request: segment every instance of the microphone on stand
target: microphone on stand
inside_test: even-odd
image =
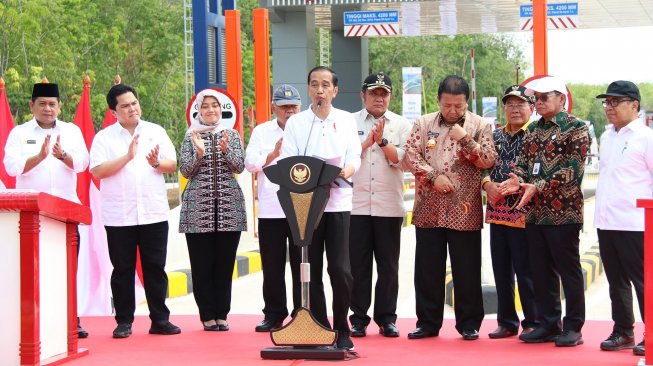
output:
[[[307,140],[303,154],[305,156],[312,132],[317,112],[321,106],[323,104],[322,103],[321,99],[317,102],[313,120],[312,119],[311,127],[309,131],[308,139]]]

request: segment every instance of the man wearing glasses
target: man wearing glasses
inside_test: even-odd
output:
[[[644,340],[635,347],[632,289],[634,285],[642,321],[644,318],[644,211],[636,207],[636,199],[653,199],[653,131],[645,125],[638,115],[640,108],[640,91],[632,82],[620,80],[610,84],[606,92],[596,97],[602,99],[605,113],[610,124],[601,137],[601,145],[599,165],[600,173],[596,194],[594,224],[597,229],[601,256],[608,281],[614,325],[611,335],[599,345],[602,350],[611,351],[633,348],[634,355],[644,356],[645,352]]]
[[[406,159],[416,178],[416,195],[412,222],[415,226],[416,240],[414,280],[416,300],[417,328],[407,335],[410,340],[438,336],[443,320],[447,248],[451,257],[451,265],[454,283],[456,328],[465,340],[476,340],[484,314],[481,284],[481,230],[483,222],[481,187],[482,172],[494,165],[496,153],[492,139],[491,126],[479,116],[468,111],[469,86],[463,78],[453,75],[445,78],[440,84],[438,90],[439,112],[425,115],[416,120],[406,144]]]
[[[490,224],[490,248],[498,302],[497,319],[498,327],[488,335],[493,339],[505,338],[517,335],[520,323],[515,306],[515,273],[517,276],[519,292],[524,318],[521,324],[523,329],[522,334],[527,334],[539,325],[534,297],[533,285],[526,234],[524,229],[526,213],[524,209],[514,209],[521,198],[521,194],[503,196],[499,191],[499,184],[509,178],[508,174],[512,172],[516,161],[520,153],[534,107],[533,92],[520,85],[514,85],[507,88],[502,99],[504,106],[504,112],[507,122],[504,128],[497,129],[492,133],[498,157],[495,165],[483,180],[482,187],[486,192],[488,200],[486,215],[486,222]]]
[[[536,302],[540,318],[540,325],[532,332],[520,335],[519,339],[527,343],[555,342],[556,346],[575,346],[583,343],[581,331],[585,318],[584,282],[580,264],[579,245],[579,235],[583,222],[583,196],[581,185],[584,172],[584,163],[591,141],[587,124],[564,110],[566,99],[566,85],[557,78],[548,76],[533,81],[528,85],[535,93],[535,109],[542,118],[530,125],[514,173],[509,174],[511,178],[500,184],[500,192],[504,195],[514,194],[523,189],[523,195],[516,208],[521,209],[534,198],[528,207],[525,228],[530,254]],[[566,313],[561,323],[560,280],[563,287],[566,300]]]
[[[397,316],[396,311],[399,282],[398,278],[401,229],[405,213],[403,199],[403,175],[402,164],[405,153],[403,147],[410,131],[410,126],[405,118],[388,110],[392,91],[392,80],[383,72],[371,74],[364,80],[360,94],[364,106],[362,110],[353,114],[356,123],[362,151],[360,170],[353,177],[353,204],[349,234],[351,267],[354,281],[352,292],[351,309],[353,313],[349,318],[352,325],[351,337],[362,337],[366,335],[366,329],[371,320],[367,313],[372,301],[372,275],[374,261],[376,264],[378,277],[375,288],[373,319],[379,327],[379,333],[386,337],[399,337],[399,331],[395,325]]]

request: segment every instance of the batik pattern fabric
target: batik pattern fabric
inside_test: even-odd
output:
[[[180,160],[180,173],[189,180],[182,195],[179,231],[183,233],[205,233],[219,231],[247,231],[246,207],[243,193],[234,175],[240,173],[244,170],[244,152],[239,133],[231,128],[216,132],[202,132],[201,136],[205,143],[205,152],[201,159],[197,159],[197,151],[192,141],[191,134],[187,133],[182,144]],[[227,134],[229,143],[225,154],[220,149],[220,141],[223,137],[223,131]]]
[[[493,138],[497,154],[497,159],[494,166],[490,171],[488,177],[492,182],[501,183],[509,178],[508,174],[514,172],[517,159],[521,152],[524,138],[527,132],[527,124],[511,136],[508,127],[494,130],[493,134]],[[519,193],[506,196],[500,199],[493,205],[489,203],[487,205],[485,222],[520,228],[525,228],[525,223],[526,211],[523,207],[520,211],[515,208],[520,201],[524,192],[520,190]]]
[[[583,196],[581,185],[584,173],[585,161],[591,142],[591,138],[586,123],[574,116],[562,111],[549,120],[542,118],[529,126],[528,133],[525,139],[515,172],[521,181],[535,185],[537,192],[527,207],[526,223],[542,225],[559,225],[583,223]]]
[[[452,127],[442,121],[439,112],[423,116],[416,120],[406,144],[406,155],[407,163],[416,178],[416,194],[413,211],[412,222],[415,226],[423,228],[446,228],[463,231],[480,230],[483,223],[482,200],[480,188],[483,171],[494,165],[496,153],[492,139],[491,126],[479,116],[467,111],[463,119],[459,122],[467,132],[466,136],[458,141],[453,140],[448,134]],[[454,192],[440,193],[433,190],[432,184],[423,184],[419,178],[425,176],[434,179],[441,175],[447,176],[455,187]]]

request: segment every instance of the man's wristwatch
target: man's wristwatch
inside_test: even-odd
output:
[[[379,144],[378,142],[378,146],[381,147],[386,147],[384,146],[388,145],[388,140],[385,138],[383,138]]]
[[[58,158],[59,160],[64,161],[66,159],[67,155],[68,154],[64,151],[61,156],[61,157]]]
[[[152,168],[156,169],[157,168],[160,166],[160,162],[158,160],[156,163],[152,165]]]

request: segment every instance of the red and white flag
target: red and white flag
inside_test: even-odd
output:
[[[4,80],[0,77],[0,179],[6,188],[15,188],[15,178],[7,174],[3,162],[5,153],[4,148],[11,129],[15,126],[6,95],[5,84]]]
[[[112,315],[110,276],[113,268],[109,259],[107,239],[101,216],[101,200],[99,190],[99,182],[95,180],[88,170],[77,174],[77,193],[82,204],[90,207],[93,214],[92,225],[79,225],[80,239],[80,247],[77,276],[78,294],[78,313],[83,316],[96,315]],[[76,113],[74,122],[81,130],[88,150],[90,150],[95,134],[90,105],[90,80],[85,76],[82,95]]]

